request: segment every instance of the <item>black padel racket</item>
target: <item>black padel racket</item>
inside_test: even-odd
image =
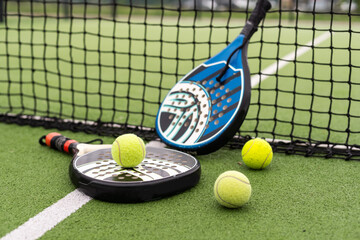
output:
[[[146,146],[146,156],[142,163],[133,168],[123,168],[116,163],[112,158],[111,153],[111,145],[83,144],[65,137],[58,133],[51,133],[40,138],[39,143],[58,150],[75,155],[74,156],[69,168],[70,177],[74,185],[82,192],[96,199],[104,201],[129,203],[150,201],[179,193],[196,185],[200,178],[200,165],[196,158],[190,155],[175,150]]]
[[[160,138],[167,144],[173,147],[183,150],[197,151],[198,154],[206,154],[215,151],[227,143],[235,134],[240,127],[247,113],[250,101],[250,94],[251,88],[249,67],[247,61],[247,51],[248,41],[256,30],[260,22],[265,16],[271,5],[268,0],[259,0],[249,19],[238,37],[224,49],[219,53],[194,69],[183,78],[172,88],[163,101],[158,112],[156,122],[156,130]]]

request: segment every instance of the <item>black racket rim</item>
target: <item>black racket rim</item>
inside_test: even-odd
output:
[[[143,182],[109,182],[92,178],[77,170],[74,166],[74,162],[78,157],[75,155],[69,167],[69,173],[72,183],[82,192],[95,199],[108,202],[121,203],[134,203],[152,201],[177,194],[195,186],[199,182],[201,173],[201,167],[199,162],[194,158],[196,162],[195,166],[187,171],[171,177]]]

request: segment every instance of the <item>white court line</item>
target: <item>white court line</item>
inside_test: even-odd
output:
[[[82,193],[76,189],[60,200],[54,204],[44,210],[35,216],[31,218],[25,223],[3,237],[0,240],[17,240],[22,239],[30,240],[39,238],[73,213],[75,212],[85,204],[92,199],[92,198]]]
[[[17,228],[0,239],[1,240],[14,240],[23,239],[30,240],[39,238],[73,213],[75,212],[85,204],[92,199],[84,194],[77,190],[75,190],[54,204],[44,210]],[[251,78],[252,88],[270,76],[282,68],[286,66],[289,62],[311,50],[311,46],[317,45],[328,39],[331,34],[327,32],[318,37],[313,41],[309,41],[306,45],[298,49],[294,52],[287,55],[279,61],[271,65],[262,71],[261,70],[262,75],[256,75]]]
[[[292,61],[301,56],[313,48],[310,47],[315,46],[321,44],[322,42],[326,40],[331,36],[330,32],[325,32],[325,33],[321,35],[313,40],[309,41],[306,45],[297,49],[297,51],[291,53],[282,58],[277,62],[274,63],[265,69],[261,71],[261,74],[254,75],[251,79],[251,86],[252,88],[259,84],[262,80],[263,81],[275,73],[279,70],[284,67]]]
[[[77,189],[76,189],[60,200],[54,204],[45,209],[41,212],[35,216],[31,218],[25,223],[3,237],[0,240],[20,240],[18,239],[34,240],[39,238],[73,213],[75,212],[92,199],[92,198],[82,193]],[[157,147],[166,147],[166,145],[156,140],[146,143],[146,146]],[[102,145],[102,149],[105,145]]]

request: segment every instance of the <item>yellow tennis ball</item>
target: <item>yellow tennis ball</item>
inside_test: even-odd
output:
[[[129,168],[134,167],[141,163],[145,157],[146,151],[145,145],[142,139],[138,137],[134,134],[125,134],[120,136],[113,142],[111,151],[113,159],[121,166],[125,168]]]
[[[242,206],[248,202],[250,198],[252,189],[249,180],[245,175],[240,172],[236,171],[226,171],[219,176],[216,181],[214,185],[214,193],[215,197],[219,204],[229,208],[237,208]]]
[[[266,167],[271,163],[273,155],[273,152],[271,147],[269,143],[264,140],[259,138],[254,138],[256,139],[249,140],[244,146],[242,150],[242,158],[244,162],[249,168],[256,169],[262,169]]]

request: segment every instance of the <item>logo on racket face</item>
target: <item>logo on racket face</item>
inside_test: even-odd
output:
[[[159,136],[167,143],[176,147],[195,148],[211,141],[221,134],[232,121],[240,107],[243,93],[242,88],[243,84],[242,69],[236,69],[230,65],[230,66],[220,83],[216,79],[227,63],[222,61],[210,64],[204,63],[185,76],[184,79],[174,86],[164,100],[159,110],[156,123]]]

